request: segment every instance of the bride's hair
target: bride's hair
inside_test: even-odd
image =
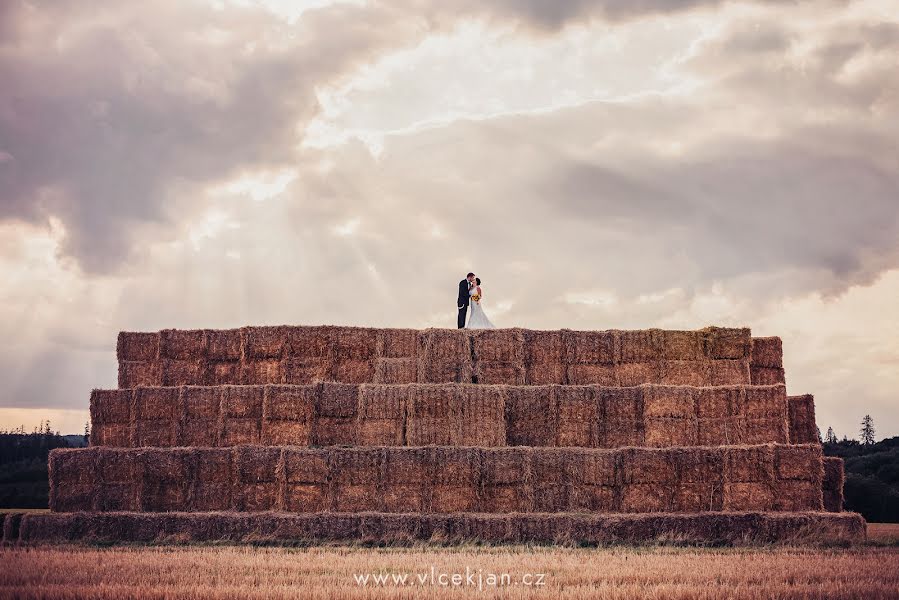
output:
[[[476,278],[476,284],[479,285],[481,284],[481,280],[480,278]]]

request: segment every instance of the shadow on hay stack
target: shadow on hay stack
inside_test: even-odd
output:
[[[812,396],[787,396],[779,338],[752,338],[748,329],[707,328],[697,331],[406,330],[287,326],[119,334],[119,390],[95,390],[91,397],[92,438],[90,448],[54,451],[50,458],[51,514],[6,516],[3,529],[5,541],[278,541],[289,542],[358,541],[380,543],[483,541],[487,542],[596,543],[666,541],[710,543],[859,540],[866,534],[860,516],[842,512],[842,461],[823,457],[816,433]]]

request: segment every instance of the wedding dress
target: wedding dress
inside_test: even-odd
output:
[[[471,299],[470,304],[471,315],[468,324],[465,328],[474,329],[493,329],[495,327],[487,317],[480,303],[475,301],[474,299]],[[477,294],[478,289],[476,285],[469,292],[469,296],[473,296]]]

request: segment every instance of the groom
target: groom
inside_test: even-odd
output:
[[[459,289],[457,305],[458,307],[458,317],[457,324],[459,329],[465,328],[467,312],[470,302],[469,291],[475,280],[475,273],[468,273],[465,279],[459,282]]]

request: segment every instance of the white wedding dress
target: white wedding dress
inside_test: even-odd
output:
[[[480,303],[473,300],[470,301],[470,310],[471,314],[466,328],[471,329],[493,329],[495,327],[487,317]],[[477,287],[473,287],[468,293],[471,297],[477,293]]]

